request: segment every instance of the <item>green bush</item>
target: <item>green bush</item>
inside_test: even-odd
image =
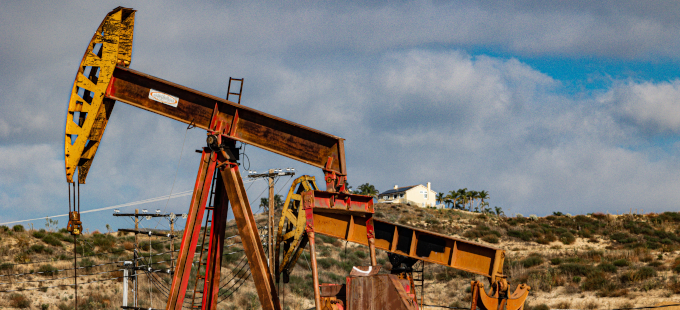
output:
[[[576,240],[575,236],[569,232],[567,232],[560,235],[559,239],[562,243],[566,245],[573,244]]]
[[[313,281],[310,274],[309,276],[304,278],[290,274],[288,286],[290,287],[290,291],[295,294],[305,298],[310,299],[314,298],[313,290],[308,289],[313,286]]]
[[[53,250],[41,244],[37,244],[30,246],[27,252],[32,253],[37,253],[39,254],[43,253],[48,254],[52,254],[53,252]]]
[[[46,235],[44,231],[42,230],[40,231],[34,231],[32,234],[32,236],[36,238],[41,239]]]
[[[18,224],[14,226],[13,225],[12,230],[15,232],[24,232],[25,230],[23,226],[24,225]]]
[[[38,273],[39,272],[46,276],[53,276],[58,274],[59,273],[58,268],[55,267],[49,264],[45,264],[47,265],[43,265],[38,269]]]
[[[100,234],[96,234],[92,236],[94,237],[92,242],[94,246],[97,246],[104,249],[108,249],[112,248],[116,241],[115,237],[112,235]]]
[[[537,256],[530,256],[520,261],[521,264],[526,268],[528,268],[539,265],[543,263],[543,259],[541,257]]]
[[[654,277],[658,274],[654,268],[648,266],[644,266],[637,270],[636,274],[640,280],[643,280]]]
[[[90,271],[96,263],[91,259],[87,258],[83,258],[78,264],[79,267],[85,267],[83,268],[87,271]]]
[[[54,235],[56,234],[46,234],[42,239],[43,242],[50,245],[54,246],[58,246],[60,247],[63,245],[61,241]]]
[[[524,241],[530,241],[533,236],[533,235],[530,231],[524,230],[515,230],[511,229],[507,231],[508,235],[508,236],[518,238]]]
[[[618,259],[614,261],[613,260],[612,264],[617,267],[623,267],[628,266],[631,264],[625,259]]]
[[[600,273],[595,273],[588,277],[584,282],[582,286],[583,291],[589,291],[598,290],[606,286],[608,282],[608,280]]]
[[[552,265],[560,265],[562,263],[562,259],[560,258],[553,258],[549,260]]]
[[[562,264],[558,267],[562,272],[567,273],[573,275],[588,276],[594,272],[594,270],[592,266],[584,265],[573,263],[564,263],[566,264]]]
[[[324,258],[320,259],[317,259],[317,264],[321,267],[325,269],[327,269],[335,265],[338,265],[338,261],[332,258]]]
[[[548,306],[545,304],[540,304],[538,305],[530,308],[533,310],[550,310],[549,306]]]
[[[356,250],[358,251],[354,252],[355,256],[362,259],[366,258],[367,256],[366,252],[360,251],[362,250]]]
[[[598,265],[597,268],[598,269],[604,272],[611,273],[616,273],[617,269],[618,268],[614,265],[610,263],[602,263]]]
[[[493,235],[487,235],[483,237],[482,236],[482,240],[489,243],[495,244],[499,243],[499,238],[497,236]]]
[[[152,247],[155,251],[160,252],[164,251],[165,247],[164,243],[157,242],[159,243],[152,243]]]
[[[0,270],[12,270],[14,268],[14,264],[10,263],[2,263],[0,266]]]
[[[1,232],[5,232],[9,231],[9,227],[5,225],[1,225],[3,226],[0,226],[0,230]]]

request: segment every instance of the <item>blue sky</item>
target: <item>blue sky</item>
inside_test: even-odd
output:
[[[461,188],[490,191],[490,205],[502,207],[509,214],[619,212],[642,209],[646,212],[677,211],[680,197],[680,35],[680,4],[672,1],[639,2],[627,1],[550,1],[456,2],[422,1],[382,4],[371,2],[205,2],[189,4],[177,1],[73,1],[65,3],[30,1],[4,1],[0,13],[0,144],[0,223],[64,213],[68,205],[63,163],[64,118],[70,87],[88,40],[107,12],[120,5],[137,9],[132,68],[221,97],[225,95],[229,77],[245,77],[243,104],[345,138],[349,179],[353,187],[368,182],[385,191],[393,186],[432,183],[433,189],[442,193]],[[123,104],[117,104],[86,184],[81,190],[83,211],[170,194],[177,172],[173,193],[193,189],[198,157],[193,151],[203,146],[205,133]],[[301,173],[321,176],[318,170],[250,146],[248,153],[253,170],[294,167]],[[127,227],[131,224],[104,212],[84,216],[86,228]],[[188,197],[141,206],[182,213],[188,208]],[[257,201],[265,182],[254,182],[248,192],[250,200]],[[284,179],[276,187],[284,193]]]

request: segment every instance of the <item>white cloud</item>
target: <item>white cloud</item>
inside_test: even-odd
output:
[[[490,49],[506,53],[580,58],[598,56],[627,59],[678,58],[680,22],[675,3],[641,7],[634,2],[561,4],[529,2],[460,4],[423,1],[388,5],[362,4],[315,4],[302,6],[261,2],[196,4],[142,2],[130,5],[138,10],[132,68],[212,94],[224,96],[228,76],[245,77],[243,104],[347,139],[346,146],[351,184],[375,183],[381,190],[399,184],[432,182],[435,190],[446,191],[463,187],[491,191],[491,204],[525,213],[546,213],[553,206],[572,213],[622,209],[653,203],[653,209],[666,210],[675,207],[678,169],[678,154],[652,159],[647,150],[634,150],[622,147],[646,142],[639,131],[680,132],[677,109],[678,83],[627,82],[616,84],[604,96],[568,95],[562,83],[516,59],[469,55],[460,49]],[[58,4],[24,1],[20,4],[2,4],[0,23],[12,30],[0,33],[0,48],[0,150],[4,163],[0,164],[0,208],[18,205],[65,210],[66,197],[62,164],[63,116],[72,80],[86,43],[106,12],[119,5],[113,2]],[[103,206],[167,194],[172,182],[186,126],[118,103],[86,184],[87,206]],[[203,146],[204,132],[189,131],[175,191],[193,187],[197,157],[192,151]],[[297,163],[250,149],[254,168],[286,167]]]
[[[629,120],[648,131],[653,133],[664,132],[669,132],[680,133],[680,80],[676,80],[671,82],[661,82],[657,83],[647,82],[635,82],[631,81],[614,86],[610,91],[600,97],[600,101],[616,110],[616,113]]]

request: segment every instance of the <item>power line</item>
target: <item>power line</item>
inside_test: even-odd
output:
[[[177,198],[191,195],[194,191],[185,191],[175,194],[162,196],[123,204],[101,208],[84,211],[80,212],[81,214],[88,213],[96,212],[113,209],[126,207],[143,204],[165,200],[166,199]],[[45,217],[30,219],[22,220],[0,223],[0,225],[5,225],[30,221],[43,220],[47,218],[54,218],[68,216],[68,214],[62,214],[58,215],[46,216]]]

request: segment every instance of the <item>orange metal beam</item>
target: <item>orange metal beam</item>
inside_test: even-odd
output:
[[[105,97],[132,105],[203,129],[208,130],[217,103],[219,113],[215,116],[227,124],[222,133],[231,139],[242,142],[342,175],[346,175],[344,151],[344,139],[223,99],[133,70],[116,66],[113,76],[105,93]],[[330,157],[332,159],[330,167],[326,167]],[[164,97],[168,103],[162,102]]]
[[[443,265],[481,275],[490,278],[494,282],[502,276],[502,271],[505,254],[504,250],[460,239],[415,228],[379,220],[373,219],[375,234],[375,248],[432,263]],[[323,234],[363,245],[369,246],[366,224],[368,216],[338,213],[331,210],[320,208],[314,208],[314,229],[316,233]]]

